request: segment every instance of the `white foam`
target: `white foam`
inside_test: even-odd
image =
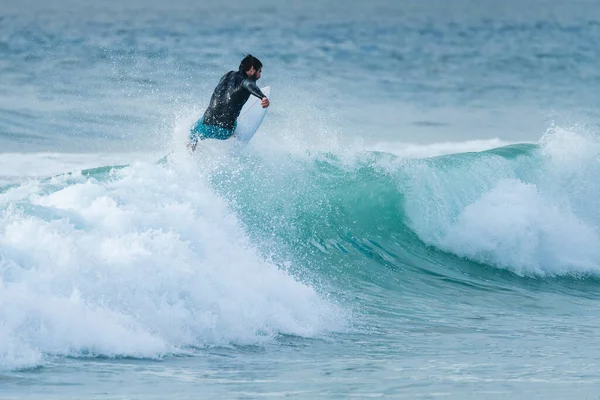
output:
[[[185,351],[186,346],[242,344],[260,344],[280,333],[307,336],[315,336],[343,326],[343,312],[320,296],[315,289],[298,281],[272,264],[263,260],[249,242],[235,215],[230,212],[225,201],[210,190],[197,166],[184,160],[178,169],[140,162],[114,173],[114,178],[103,181],[77,176],[58,176],[44,183],[33,182],[1,194],[0,238],[0,368],[15,368],[40,362],[45,354],[75,355],[88,354],[158,357],[166,353]]]
[[[563,207],[542,195],[535,185],[526,184],[518,180],[506,180],[500,182],[490,191],[463,209],[458,218],[447,226],[437,245],[442,248],[477,261],[509,269],[520,275],[555,275],[589,273],[600,273],[600,239],[594,226],[576,217],[568,207]]]
[[[553,128],[540,140],[540,151],[529,156],[513,159],[507,159],[490,154],[441,169],[434,165],[423,163],[412,166],[406,209],[410,224],[425,242],[462,257],[507,269],[521,275],[537,276],[556,275],[600,274],[600,186],[597,182],[600,175],[600,142],[594,135]]]

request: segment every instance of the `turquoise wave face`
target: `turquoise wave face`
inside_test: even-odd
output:
[[[294,253],[294,260],[309,263],[321,273],[336,274],[349,266],[368,280],[374,279],[382,266],[387,269],[418,268],[473,270],[472,262],[520,276],[538,277],[597,275],[600,255],[597,251],[599,221],[593,178],[598,172],[597,167],[581,170],[575,165],[560,167],[560,156],[553,154],[555,143],[542,146],[526,144],[504,147],[484,152],[456,154],[426,159],[406,160],[384,153],[365,152],[349,161],[333,154],[321,154],[301,160],[289,157],[272,162],[252,157],[239,161],[234,168],[223,168],[210,177],[212,184],[221,195],[230,201],[256,242],[272,255],[284,258]],[[575,161],[583,166],[584,160]]]
[[[362,277],[359,281],[386,281],[388,275],[398,270],[463,271],[507,271],[518,276],[536,277],[595,276],[600,260],[597,230],[600,225],[595,177],[598,173],[595,139],[578,136],[565,138],[558,134],[539,145],[522,144],[503,147],[481,152],[461,153],[421,159],[406,159],[382,152],[365,152],[349,155],[330,153],[264,155],[248,152],[231,154],[199,165],[198,170],[205,169],[211,188],[232,207],[250,238],[265,253],[282,264],[289,260],[296,273],[306,274],[308,270],[315,276],[344,276],[347,270]],[[78,176],[106,184],[125,166],[108,166],[80,172]],[[39,190],[42,196],[56,189],[49,179]],[[157,164],[162,168],[174,168],[167,157]],[[573,154],[564,154],[565,143],[570,143]],[[1,189],[5,192],[15,188],[12,184]]]

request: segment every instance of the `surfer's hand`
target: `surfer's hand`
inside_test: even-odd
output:
[[[263,97],[265,98],[262,98],[261,104],[263,108],[265,108],[269,107],[270,103],[267,97]]]

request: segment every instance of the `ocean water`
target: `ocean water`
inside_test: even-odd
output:
[[[0,10],[0,399],[382,398],[415,399],[597,399],[600,380],[600,140],[598,127],[600,99],[600,10],[596,2],[545,0],[308,1],[200,2],[192,0],[104,2],[2,0]],[[264,61],[262,85],[272,85],[271,107],[260,130],[248,146],[206,140],[194,155],[185,150],[186,132],[203,111],[220,76],[237,66],[246,52]]]

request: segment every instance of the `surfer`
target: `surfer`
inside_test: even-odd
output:
[[[262,74],[262,64],[260,60],[248,53],[240,63],[238,71],[230,71],[223,76],[214,91],[211,98],[210,103],[202,118],[194,124],[190,132],[188,148],[195,150],[199,140],[203,140],[208,138],[222,140],[226,140],[233,136],[237,124],[236,121],[243,106],[251,95],[258,97],[263,108],[269,107],[270,103],[268,99],[262,92],[256,84]]]

